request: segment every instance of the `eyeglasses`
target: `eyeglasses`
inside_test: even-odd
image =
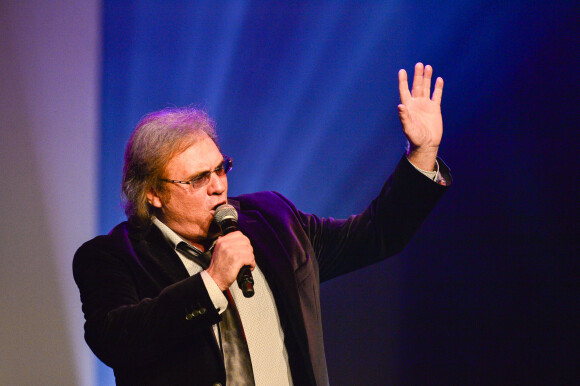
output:
[[[233,162],[232,158],[224,155],[223,157],[223,161],[218,167],[211,171],[207,171],[200,174],[190,180],[186,181],[166,179],[161,179],[162,181],[172,183],[176,183],[190,185],[193,189],[197,189],[207,185],[211,177],[211,174],[214,173],[218,176],[223,176],[231,170],[233,166]]]

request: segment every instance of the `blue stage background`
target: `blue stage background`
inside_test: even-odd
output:
[[[578,7],[565,2],[415,1],[266,2],[262,1],[106,1],[104,7],[100,182],[100,232],[106,232],[123,219],[119,191],[123,151],[130,133],[143,114],[168,106],[196,105],[206,109],[217,121],[222,149],[236,161],[229,178],[231,195],[262,190],[279,190],[303,210],[325,216],[344,217],[362,210],[375,195],[403,153],[405,143],[397,116],[397,71],[404,67],[410,74],[416,61],[431,65],[446,82],[443,95],[444,135],[440,155],[451,167],[456,182],[407,249],[398,257],[322,285],[323,319],[331,385],[375,384],[520,383],[557,383],[578,378],[578,261],[579,252],[578,211]],[[110,370],[100,364],[99,385],[113,383]]]

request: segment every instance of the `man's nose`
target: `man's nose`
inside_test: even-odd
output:
[[[210,176],[210,180],[208,186],[208,194],[219,194],[223,193],[226,189],[227,185],[227,178],[225,175],[221,177],[216,174],[217,173],[212,173]]]

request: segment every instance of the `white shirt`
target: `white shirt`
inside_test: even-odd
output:
[[[236,284],[232,285],[230,289],[241,319],[250,353],[256,386],[284,385],[292,385],[292,381],[289,364],[287,351],[284,344],[284,336],[273,294],[260,268],[256,266],[252,273],[254,281],[255,295],[250,298],[245,298]],[[226,309],[228,302],[221,290],[206,271],[190,256],[188,252],[195,256],[202,253],[199,249],[191,245],[158,219],[154,217],[153,222],[161,231],[165,238],[174,249],[182,261],[190,276],[199,273],[217,310],[221,313]],[[214,325],[214,333],[219,342],[217,325]]]

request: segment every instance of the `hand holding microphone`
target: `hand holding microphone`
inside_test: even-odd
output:
[[[237,224],[238,214],[235,208],[228,204],[224,204],[217,207],[214,220],[221,230],[223,237],[238,230]],[[244,265],[242,267],[237,275],[237,282],[245,297],[248,298],[254,296],[253,279],[250,265]],[[250,252],[253,259],[253,251],[247,237],[240,233],[236,236],[236,240],[231,240],[231,245],[239,246],[240,253],[247,256]],[[221,245],[216,244],[216,249],[213,253],[218,253]],[[225,251],[229,254],[236,254],[235,246],[233,251]],[[231,235],[230,238],[234,239]]]

